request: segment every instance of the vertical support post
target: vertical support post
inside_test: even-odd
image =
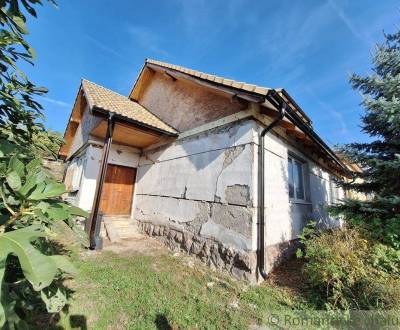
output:
[[[114,127],[113,113],[109,113],[109,116],[107,122],[107,129],[106,136],[104,142],[102,157],[100,165],[100,168],[96,184],[95,194],[91,213],[89,218],[87,227],[89,231],[90,249],[96,249],[96,240],[95,238],[96,226],[98,219],[99,209],[101,198],[102,191],[104,183],[107,170],[109,152],[111,147]]]

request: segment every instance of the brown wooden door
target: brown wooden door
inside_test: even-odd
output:
[[[131,212],[132,203],[136,173],[136,169],[128,167],[108,164],[106,176],[102,192],[100,207],[100,211],[107,215],[129,215]]]

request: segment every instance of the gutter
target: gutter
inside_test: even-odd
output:
[[[329,155],[332,159],[346,174],[351,174],[347,168],[336,155],[320,137],[314,132],[312,128],[308,126],[294,110],[290,107],[286,105],[286,112],[285,117],[289,119],[293,124],[301,129],[305,133]],[[286,101],[274,90],[270,90],[264,99],[267,100],[275,106],[278,110],[281,104],[286,104]]]
[[[139,128],[151,130],[161,134],[173,137],[177,137],[179,133],[174,133],[163,130],[141,122],[135,120],[111,111],[105,110],[105,109],[94,106],[92,109],[93,114],[96,114],[106,118],[108,118],[109,114],[112,113],[115,122],[129,123]]]
[[[292,123],[298,127],[305,133],[329,155],[332,159],[346,174],[350,174],[349,170],[345,167],[338,157],[334,153],[313,130],[313,129],[306,124],[294,110],[290,108],[284,99],[274,90],[269,90],[263,101],[269,101],[276,109],[279,109],[279,113],[276,119],[261,131],[259,138],[259,166],[258,171],[259,175],[258,188],[259,207],[258,234],[257,267],[264,280],[267,279],[268,275],[265,269],[265,159],[264,138],[267,133],[272,129],[285,117],[289,119]]]
[[[100,168],[96,183],[96,189],[91,212],[88,221],[87,230],[88,228],[89,239],[90,243],[89,248],[92,250],[96,249],[101,248],[101,244],[98,237],[98,233],[99,223],[98,217],[102,191],[107,171],[109,152],[111,147],[115,122],[114,119],[114,114],[110,112],[107,119],[107,130],[104,142],[102,158],[101,159]]]
[[[259,136],[259,150],[258,155],[259,159],[259,165],[258,169],[259,173],[259,208],[258,231],[258,252],[257,250],[258,268],[259,272],[265,281],[268,276],[265,267],[265,156],[264,139],[266,134],[278,124],[278,122],[282,120],[286,113],[287,104],[284,101],[279,108],[279,113],[278,117],[273,120],[268,126],[263,129]]]

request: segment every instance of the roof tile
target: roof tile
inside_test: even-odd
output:
[[[150,59],[147,59],[146,62],[147,63],[158,65],[167,68],[171,69],[197,77],[226,86],[244,90],[245,91],[251,92],[263,95],[265,96],[269,90],[268,88],[244,83],[229,79],[225,79],[225,78],[209,74],[204,73],[196,70],[189,69],[184,67]]]
[[[137,102],[133,101],[128,98],[92,82],[82,79],[82,86],[89,103],[90,107],[97,107],[117,114],[155,128],[166,132],[175,134],[177,131],[165,123]]]

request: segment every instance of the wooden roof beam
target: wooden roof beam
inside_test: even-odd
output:
[[[300,130],[296,127],[292,128],[287,128],[286,131],[287,134],[295,137],[301,140],[305,140],[306,138],[306,134]]]

